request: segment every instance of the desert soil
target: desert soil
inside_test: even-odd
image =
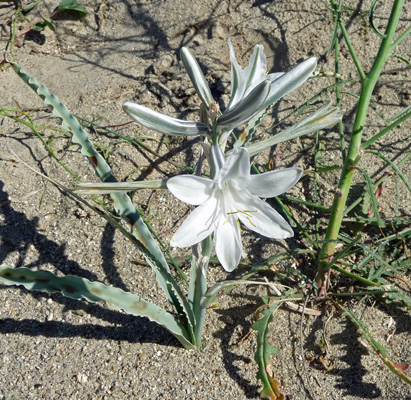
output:
[[[81,1],[89,13],[83,22],[64,14],[55,19],[56,32],[48,31],[18,39],[13,50],[17,62],[64,103],[72,113],[141,140],[162,159],[110,135],[88,129],[91,138],[106,152],[108,161],[119,179],[154,179],[182,173],[170,160],[193,166],[199,153],[199,140],[165,137],[133,124],[121,125],[131,120],[122,110],[122,102],[131,100],[173,116],[197,119],[198,100],[180,62],[179,49],[187,45],[196,55],[216,97],[228,104],[230,68],[227,40],[231,36],[240,63],[245,66],[255,44],[263,43],[271,72],[284,71],[311,55],[319,59],[318,71],[333,71],[333,59],[326,57],[334,25],[322,1],[171,0]],[[0,394],[9,400],[30,399],[258,399],[261,388],[254,359],[256,332],[244,339],[267,290],[260,287],[246,286],[218,299],[218,308],[209,309],[204,330],[204,346],[198,351],[185,351],[169,333],[145,319],[108,310],[105,306],[72,301],[57,295],[0,286]],[[150,269],[139,261],[143,258],[127,240],[109,224],[18,161],[15,155],[42,173],[72,189],[76,181],[49,156],[42,143],[29,128],[3,116],[0,121],[0,263],[13,267],[43,268],[61,274],[74,274],[123,288],[167,308],[166,302]],[[287,399],[342,399],[411,400],[411,389],[391,373],[359,337],[356,328],[329,306],[316,304],[323,315],[304,317],[301,353],[300,315],[281,308],[271,327],[270,341],[279,351],[273,359],[273,368]],[[399,305],[365,300],[345,304],[366,323],[374,338],[387,347],[395,362],[411,362],[411,314]],[[373,105],[388,118],[411,103],[411,70],[398,59],[390,59],[373,98]],[[164,191],[141,191],[132,198],[150,215],[150,222],[165,244],[190,209]],[[1,108],[40,109],[32,114],[37,126],[58,127],[36,94],[7,67],[0,72]],[[40,130],[61,160],[85,182],[97,181],[90,166],[63,132],[45,128]],[[350,12],[343,16],[362,64],[368,71],[380,41],[367,24],[367,16]],[[271,120],[263,126],[263,130],[334,81],[330,77],[314,78],[276,105]],[[312,142],[314,134],[275,148],[274,167],[312,166],[312,153],[300,151]],[[275,242],[244,231],[245,249],[250,259],[258,261],[286,248],[299,246],[297,240]],[[385,217],[409,219],[411,197],[400,181],[401,203],[395,205],[396,189],[392,179],[385,185],[381,211]],[[410,120],[391,132],[375,149],[396,160],[410,151]],[[318,186],[323,203],[329,206],[338,175],[332,172],[322,175]],[[45,0],[17,24],[17,31],[40,15],[49,15],[59,1]],[[336,150],[337,128],[327,131],[325,162],[341,164]],[[0,2],[0,17],[3,41],[10,31],[7,21],[16,9],[12,2]],[[339,70],[345,79],[357,75],[346,48],[343,44]],[[352,125],[355,97],[344,95],[344,121],[347,138]],[[308,176],[289,193],[312,201],[312,182]],[[383,161],[365,155],[362,165],[373,178],[380,176]],[[209,270],[210,282],[232,278],[246,272],[245,267],[228,276],[217,264]],[[370,137],[385,126],[376,113],[370,112],[366,137]],[[391,0],[377,7],[376,20],[379,30],[384,28]],[[302,224],[314,219],[303,206],[292,211]],[[411,4],[409,0],[399,25],[402,30],[411,22]],[[353,8],[368,10],[372,1],[344,1]],[[411,56],[411,39],[404,42],[397,53]],[[313,267],[304,261],[298,266],[305,275],[313,276]],[[325,340],[329,346],[325,365],[318,361]],[[261,155],[257,162],[265,165],[274,152]],[[410,180],[410,162],[402,168]],[[358,86],[352,85],[347,90],[358,94]],[[275,280],[275,270],[264,275]],[[173,250],[174,257],[184,254]]]

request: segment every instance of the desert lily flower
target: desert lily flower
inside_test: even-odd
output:
[[[299,168],[291,168],[254,175],[250,175],[250,160],[248,152],[245,148],[235,148],[226,160],[219,146],[213,145],[210,152],[210,160],[212,179],[191,175],[182,175],[174,177],[168,180],[167,187],[177,198],[189,204],[199,205],[186,219],[174,235],[171,241],[171,245],[177,247],[190,247],[200,242],[214,232],[215,249],[218,259],[226,271],[231,271],[238,266],[243,251],[240,232],[240,222],[248,228],[266,237],[279,239],[293,237],[293,230],[281,215],[259,197],[267,198],[277,196],[287,191],[298,182],[302,175],[303,170]]]
[[[208,123],[187,121],[166,116],[141,105],[126,101],[122,107],[132,118],[145,127],[164,134],[190,136],[200,135],[214,137],[221,134],[220,141],[223,147],[230,132],[237,127],[246,123],[252,118],[290,92],[296,89],[307,80],[316,67],[317,62],[314,57],[307,59],[286,73],[266,74],[267,70],[266,58],[262,45],[256,45],[247,67],[243,70],[237,62],[231,40],[229,42],[231,69],[231,100],[226,110],[222,114],[218,109],[207,82],[197,61],[188,48],[183,47],[181,51],[181,57],[186,70],[199,96],[207,111],[209,119]]]
[[[274,104],[280,99],[303,84],[314,71],[317,64],[316,58],[312,57],[302,62],[286,73],[275,73],[267,74],[267,64],[263,46],[261,45],[255,45],[253,54],[250,58],[248,66],[243,69],[237,61],[231,39],[229,39],[228,44],[230,52],[231,70],[231,97],[230,102],[224,114],[231,112],[237,108],[240,102],[249,96],[251,92],[263,82],[269,82],[270,88],[266,98],[254,115],[270,106]]]

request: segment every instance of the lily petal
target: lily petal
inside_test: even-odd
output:
[[[196,59],[189,49],[185,47],[183,47],[180,52],[181,58],[183,62],[185,68],[193,84],[198,95],[208,110],[211,104],[214,100],[211,91],[202,71]]]
[[[267,72],[267,66],[266,57],[264,53],[264,47],[261,45],[255,45],[253,53],[250,58],[248,66],[244,70],[246,81],[246,94],[250,91],[262,81],[264,80]]]
[[[250,92],[260,83],[266,79],[265,75],[267,70],[266,56],[262,45],[256,45],[252,55],[250,58],[248,66],[243,70],[237,61],[231,40],[229,37],[228,44],[230,53],[231,69],[231,99],[226,111],[227,112],[236,106],[242,98]]]
[[[242,253],[242,247],[240,231],[236,220],[230,217],[229,220],[221,221],[220,222],[215,233],[215,249],[217,257],[223,267],[227,272],[231,272],[238,266]]]
[[[237,190],[241,190],[249,185],[250,179],[250,161],[248,153],[245,148],[236,148],[230,155],[227,159],[219,173],[218,178],[218,185],[221,190],[224,184],[224,183],[230,180],[232,184]]]
[[[265,80],[255,87],[247,96],[243,97],[236,106],[229,111],[224,113],[217,121],[217,130],[228,129],[233,129],[244,123],[258,113],[266,99],[270,91],[271,85],[269,81]]]
[[[188,136],[205,135],[208,131],[207,125],[200,122],[194,122],[186,121],[170,117],[157,112],[141,105],[127,101],[123,105],[123,109],[136,121],[145,127],[166,135],[177,135]]]
[[[196,205],[202,204],[207,201],[210,197],[213,191],[215,184],[212,180],[197,176],[189,175],[181,175],[169,179],[167,182],[167,187],[175,197],[184,202],[189,204]]]
[[[303,174],[303,169],[299,168],[289,168],[285,169],[266,172],[261,174],[251,175],[250,181],[246,189],[253,195],[265,198],[275,197],[286,192],[297,183]]]
[[[171,246],[176,247],[190,247],[200,242],[216,230],[216,225],[219,220],[220,219],[216,217],[221,215],[219,208],[217,206],[217,197],[211,197],[208,201],[203,204],[192,211],[180,227],[173,236],[170,242]]]
[[[228,42],[230,56],[231,68],[231,97],[229,105],[227,107],[226,112],[232,108],[240,101],[244,94],[246,85],[246,81],[244,72],[242,68],[238,63],[236,58],[234,49],[230,38],[229,37]]]
[[[261,109],[263,109],[275,103],[280,99],[303,84],[309,77],[315,69],[317,65],[317,61],[315,57],[312,57],[299,64],[295,67],[275,80],[271,84],[271,88],[270,92]]]
[[[264,236],[271,238],[282,239],[292,237],[294,234],[291,227],[280,214],[265,202],[246,191],[241,192],[231,191],[232,196],[239,210],[235,215],[239,218],[242,223],[249,229],[254,231]]]

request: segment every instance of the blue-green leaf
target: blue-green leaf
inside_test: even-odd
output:
[[[154,304],[147,301],[136,295],[115,287],[105,285],[99,282],[92,282],[87,279],[70,275],[59,277],[50,272],[41,270],[35,271],[25,268],[12,268],[2,265],[0,268],[0,281],[8,286],[13,285],[23,286],[27,289],[36,291],[43,290],[50,292],[58,292],[67,297],[75,299],[83,299],[93,303],[103,301],[106,303],[109,308],[116,310],[122,310],[129,314],[142,317],[146,317],[164,327],[178,339],[186,349],[193,349],[194,345],[190,341],[190,337],[186,329],[173,315]]]
[[[194,322],[194,317],[192,309],[179,286],[171,274],[166,260],[157,243],[154,239],[128,195],[124,193],[111,193],[117,213],[131,226],[131,232],[139,246],[146,260],[156,273],[156,278],[160,286],[163,290],[167,298],[174,306],[193,336],[194,334],[193,328]],[[117,178],[113,174],[110,168],[104,159],[96,150],[78,121],[59,100],[57,97],[50,93],[46,87],[39,84],[37,80],[29,75],[17,64],[11,63],[12,67],[21,79],[27,83],[44,101],[46,105],[51,107],[53,114],[61,120],[63,129],[73,135],[73,143],[81,145],[81,153],[89,159],[100,179],[106,182],[117,182]]]

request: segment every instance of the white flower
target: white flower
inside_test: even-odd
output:
[[[253,54],[250,58],[248,66],[242,69],[237,61],[231,39],[228,39],[228,43],[230,52],[231,70],[231,99],[225,113],[236,108],[239,102],[243,99],[262,82],[267,81],[271,84],[267,97],[257,112],[261,111],[276,102],[287,94],[296,89],[307,80],[314,71],[317,65],[316,57],[311,57],[302,62],[286,73],[273,73],[267,74],[267,64],[263,45],[255,45]]]
[[[237,267],[242,254],[242,248],[239,221],[248,228],[266,237],[280,239],[294,236],[292,229],[276,210],[258,197],[275,197],[287,191],[298,182],[304,170],[298,168],[292,168],[268,172],[256,175],[250,175],[250,161],[248,151],[244,148],[236,148],[225,161],[222,151],[217,145],[212,145],[210,155],[210,161],[213,179],[190,175],[183,175],[174,177],[168,180],[167,187],[177,198],[189,204],[199,205],[187,218],[171,239],[171,245],[177,247],[189,247],[198,243],[214,232],[215,248],[218,259],[226,271],[231,271]]]
[[[286,73],[279,73],[267,74],[267,64],[262,45],[256,45],[247,67],[243,70],[237,62],[231,40],[227,41],[230,49],[231,73],[231,100],[226,110],[216,118],[215,130],[219,133],[224,132],[223,139],[219,142],[224,143],[227,137],[233,129],[248,122],[252,118],[287,94],[296,89],[307,80],[317,66],[316,58],[312,57],[302,62]],[[201,135],[208,136],[212,135],[211,124],[199,122],[186,121],[166,116],[141,105],[126,101],[123,106],[124,110],[135,120],[143,126],[163,134],[188,136]],[[198,63],[188,48],[182,47],[181,52],[181,57],[185,68],[199,96],[208,112],[215,102],[208,84]]]

